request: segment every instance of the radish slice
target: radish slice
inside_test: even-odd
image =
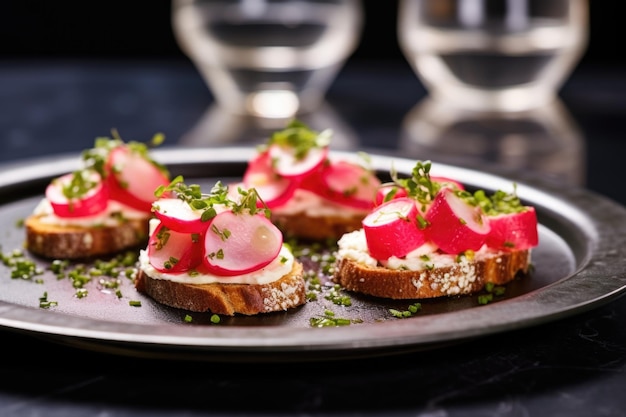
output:
[[[45,191],[45,195],[52,207],[54,212],[57,216],[67,218],[88,216],[98,214],[106,210],[108,203],[108,189],[103,182],[101,177],[96,171],[78,171],[73,173],[67,174],[53,180],[47,187]],[[69,194],[77,196],[68,198],[63,191],[70,187]]]
[[[283,241],[281,232],[264,215],[236,214],[231,211],[224,211],[214,218],[205,236],[204,245],[205,254],[203,260],[208,270],[215,274],[225,276],[239,275],[258,270],[272,262],[278,255],[281,249]]]
[[[209,226],[210,221],[202,221],[202,217],[203,211],[194,209],[186,202],[178,198],[161,198],[152,204],[152,211],[165,227],[174,231],[184,233],[203,233]]]
[[[306,190],[310,191],[322,197],[329,198],[330,193],[324,181],[323,174],[326,168],[324,165],[319,168],[308,175],[301,178],[299,182],[299,187]]]
[[[375,201],[375,205],[378,206],[392,199],[402,198],[407,196],[407,193],[405,189],[401,187],[394,184],[389,184],[380,186],[376,192]]]
[[[346,161],[337,161],[325,167],[321,172],[323,188],[315,191],[319,194],[338,203],[360,209],[371,209],[374,205],[377,191],[381,184],[379,179],[372,173],[360,165]]]
[[[369,251],[372,257],[378,260],[387,260],[390,256],[403,257],[426,242],[425,233],[420,229],[416,220],[419,212],[414,200],[407,198],[397,198],[378,206],[375,210],[366,216],[362,223]]]
[[[450,187],[454,189],[463,190],[465,189],[463,185],[459,182],[453,179],[445,177],[439,176],[432,176],[430,177],[431,181],[436,182],[442,185],[442,186],[446,186]]]
[[[227,196],[228,200],[230,200],[234,202],[239,203],[241,198],[241,194],[239,193],[239,189],[241,189],[246,190],[247,188],[242,180],[241,182],[236,182],[229,184],[228,185]]]
[[[489,221],[480,208],[472,206],[456,195],[452,189],[443,187],[437,194],[425,217],[430,224],[426,229],[427,237],[443,251],[447,253],[457,254],[469,250],[479,250],[485,242],[490,229]]]
[[[284,177],[299,177],[307,174],[320,167],[327,157],[328,153],[328,147],[311,147],[302,158],[296,155],[297,149],[293,147],[283,146],[276,144],[269,147],[268,153],[272,166],[276,173]]]
[[[272,168],[269,153],[265,152],[260,154],[254,159],[249,162],[246,172],[244,174],[243,181],[244,189],[255,188],[261,198],[268,208],[274,208],[286,203],[293,195],[299,183],[294,179],[283,177],[275,173]]]
[[[502,214],[488,217],[491,228],[489,235],[487,237],[486,244],[490,247],[502,250],[525,250],[534,247],[538,245],[538,235],[536,211],[534,207],[528,206],[526,210],[518,213]]]
[[[170,182],[167,176],[153,163],[144,156],[137,152],[133,152],[128,146],[118,146],[110,151],[107,164],[110,173],[108,183],[111,190],[111,198],[140,211],[150,212],[152,204],[156,199],[154,192],[161,186],[167,186]]]
[[[203,248],[203,234],[193,233],[181,233],[168,229],[164,224],[159,224],[155,229],[149,240],[148,247],[148,254],[150,263],[157,271],[175,273],[185,272],[193,269],[202,264]]]

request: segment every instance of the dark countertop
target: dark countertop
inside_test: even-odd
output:
[[[173,361],[127,357],[74,348],[7,330],[0,331],[5,354],[0,367],[0,415],[5,417],[42,415],[67,417],[93,415],[112,417],[219,415],[223,416],[264,415],[496,416],[626,416],[626,299],[620,298],[594,310],[543,325],[508,332],[434,350],[362,359],[307,363],[226,363]],[[219,130],[230,123],[211,110],[211,96],[193,68],[187,63],[157,62],[29,62],[3,62],[0,66],[0,128],[1,162],[8,164],[22,163],[27,159],[74,153],[92,146],[95,136],[107,136],[115,127],[126,140],[148,140],[156,131],[165,132],[169,146],[241,144]],[[408,139],[402,126],[408,113],[424,100],[425,91],[407,67],[364,65],[347,65],[328,94],[329,106],[315,123],[333,124],[344,140],[339,146],[402,154],[422,159],[430,156],[511,173],[542,170],[547,179],[585,188],[626,205],[626,188],[621,187],[620,169],[625,149],[626,77],[624,72],[579,68],[562,89],[563,113],[555,120],[527,122],[541,143],[549,146],[550,154],[528,160],[519,155],[505,155],[491,142],[481,157],[460,157]],[[467,126],[463,124],[441,129],[445,142]],[[209,135],[203,130],[207,125],[214,129]],[[533,165],[540,159],[546,164]]]

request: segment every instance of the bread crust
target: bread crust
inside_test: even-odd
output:
[[[289,214],[272,212],[271,220],[283,233],[287,237],[294,237],[305,240],[314,241],[322,241],[328,239],[332,239],[336,240],[344,234],[360,229],[362,226],[362,221],[366,214],[359,214],[355,213],[348,216],[325,216],[315,217],[309,216],[304,213]]]
[[[141,219],[127,219],[116,226],[104,226],[92,227],[65,225],[57,225],[41,221],[41,216],[32,215],[25,219],[26,239],[26,248],[31,252],[42,257],[52,259],[84,259],[113,254],[118,252],[145,244],[149,230],[149,217]]]
[[[173,307],[196,312],[211,312],[216,314],[232,316],[236,314],[249,315],[282,311],[302,305],[306,303],[306,289],[302,265],[295,260],[293,267],[289,274],[276,281],[265,284],[226,284],[222,283],[202,284],[191,284],[153,278],[140,269],[135,280],[135,286],[138,291],[146,294],[158,302]]]
[[[483,289],[486,283],[501,285],[508,283],[521,274],[527,274],[530,268],[531,256],[530,250],[505,252],[493,252],[474,260],[467,260],[449,265],[417,271],[391,269],[380,266],[371,267],[347,258],[341,259],[335,269],[333,280],[347,290],[361,293],[377,297],[395,299],[422,299],[475,293]]]

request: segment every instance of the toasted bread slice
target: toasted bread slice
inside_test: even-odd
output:
[[[358,209],[336,203],[328,199],[323,198],[308,190],[297,190],[287,204],[271,209],[271,221],[282,231],[285,236],[311,241],[337,240],[344,234],[360,229],[362,225],[363,218],[370,212],[366,209]]]
[[[42,221],[42,216],[32,215],[25,219],[26,237],[26,248],[31,252],[42,257],[52,259],[77,259],[90,258],[112,254],[144,244],[147,240],[149,225],[149,218],[140,218],[126,219],[115,225],[107,226],[92,226],[61,225]]]
[[[135,286],[138,291],[146,294],[158,302],[173,307],[196,312],[211,312],[216,314],[232,316],[236,314],[251,315],[280,311],[299,306],[306,302],[306,289],[302,265],[298,262],[294,262],[293,268],[289,273],[278,280],[267,284],[226,284],[222,283],[200,284],[193,284],[174,282],[169,280],[152,278],[143,270],[139,271],[135,281]]]
[[[288,213],[272,212],[271,220],[283,233],[287,237],[295,237],[299,239],[313,241],[322,241],[328,239],[336,240],[344,234],[360,229],[362,226],[362,220],[365,214],[355,213],[348,215],[328,215],[316,217],[309,216],[305,213]]]
[[[369,266],[348,258],[343,258],[339,260],[332,279],[347,290],[384,298],[397,299],[422,299],[475,293],[483,289],[487,283],[502,285],[511,281],[521,274],[527,274],[530,268],[531,256],[530,250],[521,250],[508,252],[500,251],[489,251],[481,254],[470,260],[463,258],[457,262],[451,262],[444,265],[419,270],[391,269],[381,266]]]

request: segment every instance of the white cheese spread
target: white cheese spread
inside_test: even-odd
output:
[[[52,225],[65,226],[94,227],[114,227],[119,225],[122,219],[130,220],[135,219],[145,219],[151,215],[148,213],[134,209],[116,201],[110,200],[106,210],[96,215],[76,217],[60,217],[55,215],[52,207],[48,200],[44,198],[37,206],[34,211],[34,215],[38,216],[41,222]]]
[[[139,259],[141,270],[154,279],[162,279],[180,283],[197,284],[225,283],[238,284],[267,284],[278,280],[291,272],[294,262],[294,258],[291,252],[287,247],[283,246],[277,257],[271,263],[257,271],[245,274],[233,276],[221,276],[210,274],[200,274],[176,273],[178,274],[159,272],[150,264],[146,249],[141,251]]]
[[[339,239],[338,244],[337,258],[340,259],[346,258],[367,266],[373,267],[379,264],[391,269],[419,271],[424,270],[429,270],[456,265],[459,261],[456,255],[442,253],[437,250],[437,246],[429,242],[425,243],[402,258],[392,257],[385,261],[378,261],[369,254],[367,243],[363,229],[345,234]],[[495,254],[484,245],[480,250],[474,253],[475,259]]]

